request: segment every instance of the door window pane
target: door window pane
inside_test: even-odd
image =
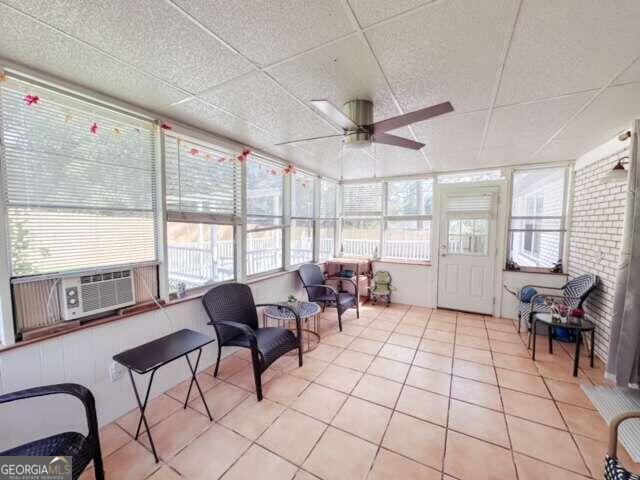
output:
[[[283,267],[282,256],[282,229],[273,229],[271,230],[252,232],[247,232],[246,259],[246,268],[247,276],[279,269]]]
[[[488,255],[488,239],[489,219],[479,219],[450,219],[448,227],[448,254],[475,255]]]
[[[398,221],[394,220],[386,222],[383,257],[390,259],[413,260],[428,260],[430,257],[430,243],[431,221],[425,220],[416,220]]]
[[[346,219],[343,221],[342,240],[343,252],[345,256],[370,257],[379,255],[380,247],[381,220],[376,219]]]
[[[313,221],[309,220],[293,219],[291,225],[290,264],[295,265],[313,260]]]

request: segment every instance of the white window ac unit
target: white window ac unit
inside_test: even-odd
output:
[[[129,306],[135,304],[135,293],[133,277],[133,271],[129,269],[64,278],[61,280],[59,294],[61,315],[63,320],[73,320]]]

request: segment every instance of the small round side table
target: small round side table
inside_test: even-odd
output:
[[[314,350],[320,344],[320,336],[318,330],[318,321],[321,310],[318,304],[310,302],[299,302],[295,303],[289,302],[277,302],[280,304],[294,309],[300,318],[302,324],[301,329],[303,336],[303,352],[308,352]],[[278,327],[288,328],[295,331],[296,327],[295,322],[295,317],[289,309],[281,308],[277,306],[267,306],[263,311],[263,326],[267,328],[269,320],[274,320]]]
[[[551,313],[534,313],[532,321],[532,335],[533,339],[532,358],[535,362],[536,350],[536,324],[539,322],[546,324],[548,328],[549,353],[553,354],[553,332],[554,328],[564,328],[576,332],[576,346],[573,370],[573,376],[577,378],[578,374],[580,352],[580,348],[582,341],[582,332],[591,332],[591,340],[590,363],[592,369],[594,365],[595,324],[586,318],[569,316],[566,322],[562,322],[554,319]]]

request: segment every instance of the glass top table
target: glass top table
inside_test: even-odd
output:
[[[269,321],[271,320],[271,327],[274,323],[279,327],[295,329],[295,315],[288,309],[293,308],[304,324],[301,329],[303,336],[303,352],[313,351],[318,345],[320,341],[320,337],[318,329],[318,322],[321,309],[318,304],[311,302],[278,302],[279,305],[285,306],[290,308],[283,308],[276,306],[268,306],[263,309],[263,326],[266,327],[270,326]]]

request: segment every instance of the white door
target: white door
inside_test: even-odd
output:
[[[497,190],[490,188],[457,188],[441,192],[441,217],[438,271],[438,307],[487,314],[492,314],[494,309],[494,279],[496,248],[496,204]]]

